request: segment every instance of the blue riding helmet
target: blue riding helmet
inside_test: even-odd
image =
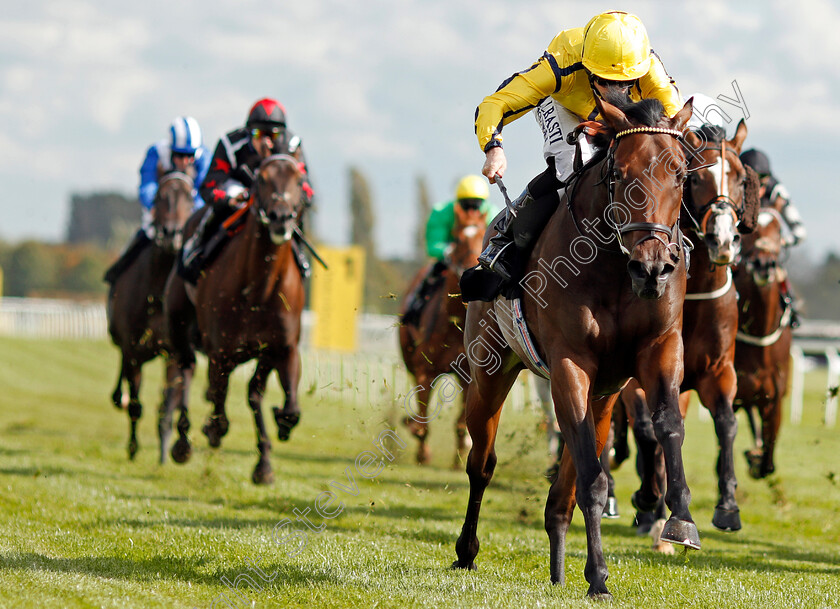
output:
[[[202,146],[202,135],[200,127],[198,123],[193,117],[187,116],[182,116],[174,119],[170,126],[170,136],[171,152],[176,153],[194,155],[198,149]]]

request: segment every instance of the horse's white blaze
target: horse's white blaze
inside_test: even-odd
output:
[[[462,230],[462,234],[467,238],[472,238],[476,236],[480,230],[478,226],[467,226]]]
[[[716,189],[720,196],[727,197],[728,195],[728,184],[726,178],[729,168],[729,163],[725,158],[721,157],[713,166],[709,167],[709,170],[713,176],[716,184]]]

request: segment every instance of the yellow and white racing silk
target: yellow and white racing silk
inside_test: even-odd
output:
[[[598,118],[594,97],[587,73],[582,64],[581,57],[584,27],[561,31],[551,42],[541,58],[528,69],[517,73],[502,83],[496,92],[483,99],[476,111],[475,129],[480,147],[485,151],[494,146],[500,146],[502,141],[501,133],[503,126],[535,108],[546,98],[551,97],[582,120],[594,120]],[[668,74],[658,56],[651,50],[652,58],[650,70],[631,89],[630,96],[633,101],[649,98],[657,98],[662,102],[667,114],[672,117],[682,108],[681,97],[673,80]]]

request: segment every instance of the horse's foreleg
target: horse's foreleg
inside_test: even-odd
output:
[[[208,439],[210,446],[214,448],[220,447],[222,438],[229,431],[229,421],[226,415],[225,405],[232,365],[221,356],[209,357],[208,366],[208,382],[207,399],[213,403],[213,411],[203,427],[202,431]]]
[[[461,400],[460,414],[455,423],[456,445],[456,451],[453,463],[453,469],[458,470],[465,463],[468,456],[468,452],[472,445],[472,440],[466,426],[466,409],[464,401]]]
[[[166,357],[165,372],[165,386],[163,392],[162,401],[159,408],[158,417],[159,451],[159,461],[161,464],[165,463],[169,441],[172,433],[174,410],[178,404],[175,398],[175,383],[179,376],[179,370],[176,362],[171,357]]]
[[[562,360],[561,365],[552,368],[551,386],[556,415],[566,446],[561,462],[561,472],[553,483],[546,506],[546,529],[550,542],[550,570],[552,582],[563,584],[565,580],[564,566],[566,533],[570,524],[575,502],[580,508],[584,517],[587,536],[587,554],[585,577],[589,584],[588,597],[607,599],[610,595],[606,585],[608,574],[602,548],[601,521],[608,494],[608,478],[601,465],[600,456],[607,441],[611,419],[611,412],[618,395],[589,401],[590,379],[596,371],[583,369],[569,360]],[[575,472],[574,482],[565,478]]]
[[[121,355],[122,360],[119,369],[118,376],[111,398],[113,405],[119,410],[125,410],[127,406],[122,389],[122,384],[124,377],[124,355]]]
[[[195,365],[193,360],[192,364],[177,367],[177,375],[173,383],[174,389],[170,399],[174,400],[173,408],[177,406],[180,411],[177,427],[179,437],[171,449],[171,456],[175,462],[181,464],[189,460],[192,450],[188,435],[190,424],[188,410],[188,404],[189,392]]]
[[[615,425],[611,422],[607,441],[602,450],[600,456],[600,462],[603,470],[607,477],[608,483],[608,492],[607,499],[602,516],[605,518],[614,519],[619,518],[620,515],[618,509],[617,500],[615,494],[615,482],[611,472],[611,453],[614,447],[615,441]]]
[[[137,363],[131,362],[125,372],[125,376],[128,382],[129,390],[128,414],[130,423],[130,434],[128,448],[129,459],[134,460],[139,448],[136,431],[138,422],[142,415],[142,405],[139,399],[139,394],[142,375],[141,365]]]
[[[696,549],[700,547],[699,535],[689,510],[691,495],[686,481],[681,449],[684,438],[684,426],[679,405],[679,389],[682,379],[683,353],[681,337],[676,329],[669,336],[664,338],[655,346],[641,352],[637,359],[637,377],[646,395],[656,437],[662,448],[666,464],[667,478],[666,502],[672,513],[662,532],[663,540]]]
[[[406,398],[406,415],[402,422],[418,440],[418,448],[416,459],[418,464],[425,465],[430,461],[431,453],[427,444],[428,430],[428,401],[431,395],[431,384],[428,377],[424,375],[418,375],[416,379],[418,384],[409,393]]]
[[[280,382],[285,394],[284,406],[282,411],[276,406],[272,408],[273,413],[278,429],[278,439],[285,442],[290,438],[291,431],[298,423],[300,419],[300,410],[298,402],[298,387],[301,375],[301,364],[299,351],[296,345],[290,345],[288,349],[288,354],[283,363],[276,369]]]
[[[734,462],[734,442],[737,430],[737,423],[732,404],[737,388],[735,371],[732,365],[724,367],[715,374],[705,375],[698,384],[697,391],[701,401],[712,414],[719,446],[719,453],[716,467],[719,486],[719,499],[714,512],[712,522],[715,527],[724,531],[737,531],[742,527],[735,495],[737,484]]]
[[[252,474],[252,481],[256,484],[270,484],[274,478],[269,458],[271,446],[263,416],[261,406],[266,387],[268,376],[272,369],[272,365],[266,363],[262,360],[259,360],[254,374],[249,383],[248,392],[248,401],[253,413],[257,436],[257,445],[259,453],[259,460]]]
[[[467,427],[473,441],[473,445],[468,456],[466,469],[470,484],[469,498],[464,523],[456,545],[457,560],[452,564],[452,568],[468,569],[472,570],[476,569],[474,560],[479,550],[479,542],[477,536],[477,527],[483,495],[492,477],[497,460],[494,445],[504,400],[517,376],[518,369],[506,372],[498,371],[491,375],[480,369],[475,369],[475,377],[467,387],[465,401]]]
[[[637,511],[636,518],[640,533],[647,533],[653,521],[652,516],[653,511],[661,504],[664,484],[659,484],[656,467],[660,458],[661,450],[657,441],[652,421],[645,399],[645,394],[639,389],[632,393],[630,408],[632,423],[632,427],[638,450],[636,462],[637,470],[640,480],[640,487],[633,495],[631,501]]]

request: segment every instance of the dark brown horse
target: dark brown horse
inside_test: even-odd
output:
[[[787,279],[780,259],[784,252],[783,220],[774,208],[762,208],[756,231],[745,239],[742,256],[737,268],[736,283],[739,295],[739,316],[735,365],[738,376],[738,387],[735,405],[746,411],[754,441],[754,447],[746,453],[750,475],[755,478],[764,478],[775,471],[774,452],[782,417],[782,400],[787,394],[792,336],[789,306],[784,306],[781,296],[781,283]],[[760,434],[753,417],[756,410],[761,420]]]
[[[471,376],[466,397],[467,425],[474,443],[467,462],[470,490],[465,522],[457,542],[455,568],[474,569],[479,546],[477,528],[481,502],[497,461],[494,445],[504,399],[522,368],[549,369],[555,412],[565,443],[560,474],[551,485],[545,510],[545,525],[550,541],[550,573],[552,582],[564,584],[565,538],[576,503],[583,512],[587,534],[587,560],[585,570],[589,597],[610,597],[605,583],[608,575],[601,542],[601,518],[607,498],[607,477],[598,461],[609,432],[612,410],[620,391],[630,377],[637,377],[646,392],[657,436],[664,449],[668,471],[666,501],[673,514],[662,532],[663,538],[699,549],[699,536],[689,510],[690,494],[684,475],[681,451],[684,429],[678,406],[679,386],[683,377],[681,328],[686,272],[681,233],[678,226],[686,159],[678,140],[691,114],[691,101],[671,120],[657,100],[647,100],[621,109],[599,101],[599,111],[606,124],[595,128],[611,142],[606,155],[583,172],[568,189],[558,209],[543,230],[526,265],[526,274],[520,284],[527,294],[520,301],[498,298],[492,303],[470,302],[464,336]],[[519,319],[526,321],[534,350],[526,351],[515,336],[526,332]]]
[[[428,407],[433,385],[440,375],[452,372],[452,366],[464,352],[463,330],[466,313],[466,308],[460,297],[459,280],[464,270],[477,264],[487,223],[486,214],[476,209],[467,211],[455,204],[455,222],[452,232],[454,246],[447,269],[444,273],[444,280],[430,297],[420,316],[418,325],[402,324],[399,330],[400,347],[406,367],[417,383],[413,397],[416,408],[404,421],[412,433],[419,440],[417,463],[427,464],[431,455],[427,442],[429,418]],[[470,443],[466,428],[464,410],[461,404],[460,414],[456,422],[456,452],[453,467],[460,467],[466,458]],[[418,273],[409,289],[409,294],[413,293],[429,271],[428,265]],[[410,303],[406,299],[400,311],[404,313]]]
[[[287,155],[273,155],[263,161],[257,172],[248,207],[244,209],[238,231],[192,287],[173,272],[167,287],[166,314],[179,373],[171,382],[167,400],[167,411],[181,410],[178,426],[179,438],[173,448],[173,460],[185,462],[192,452],[186,432],[189,428],[187,400],[195,359],[190,329],[193,323],[198,332],[198,343],[208,359],[209,385],[206,398],[215,406],[203,430],[212,447],[218,447],[229,426],[225,405],[230,375],[238,365],[256,358],[256,369],[249,383],[247,400],[254,414],[259,459],[251,478],[257,484],[269,483],[274,479],[269,457],[271,445],[262,412],[261,404],[270,373],[276,370],[286,398],[283,410],[273,407],[280,441],[287,440],[300,415],[297,390],[301,373],[298,345],[301,332],[301,314],[304,304],[304,285],[295,260],[292,238],[302,211],[301,169],[297,160]],[[192,218],[187,228],[193,230],[199,219]]]
[[[136,427],[142,413],[142,405],[139,399],[143,364],[165,353],[166,343],[162,303],[166,281],[182,242],[182,230],[193,209],[193,180],[183,173],[173,172],[161,177],[152,210],[152,223],[155,235],[153,240],[111,285],[107,309],[109,333],[113,342],[121,351],[121,363],[117,382],[112,395],[113,404],[121,409],[127,406],[130,421],[129,456],[133,460],[138,450]],[[160,463],[165,462],[164,432],[159,428],[161,439]],[[127,381],[129,392],[127,396],[123,393],[122,382]]]
[[[689,154],[688,177],[685,187],[683,225],[696,245],[691,258],[690,276],[687,282],[683,321],[684,364],[685,376],[680,388],[681,392],[696,391],[702,403],[712,414],[719,446],[717,465],[719,496],[712,520],[713,526],[724,531],[737,531],[741,525],[735,494],[737,483],[734,467],[734,443],[737,427],[733,406],[737,384],[734,364],[735,340],[738,319],[737,296],[729,266],[738,254],[741,240],[739,231],[748,232],[754,228],[758,209],[757,180],[749,177],[738,156],[747,134],[746,124],[742,119],[732,140],[726,140],[722,129],[705,127],[686,136],[686,143]],[[627,387],[622,400],[632,423],[639,451],[642,486],[633,496],[633,504],[641,512],[662,511],[661,500],[664,485],[662,458],[647,410],[641,406],[636,387]],[[648,526],[644,514],[637,514],[637,520],[643,528]],[[683,418],[689,400],[686,395],[681,401]]]

